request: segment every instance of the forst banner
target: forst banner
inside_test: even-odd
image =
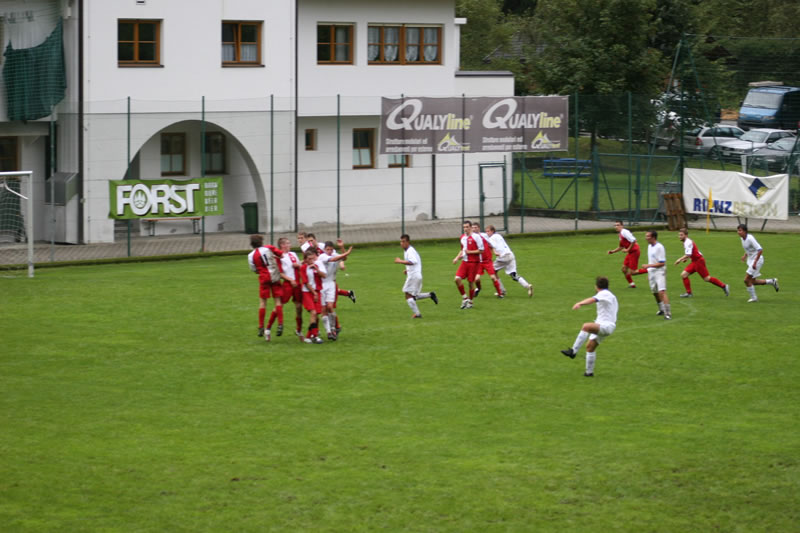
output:
[[[197,178],[186,180],[109,180],[110,209],[109,218],[116,219],[158,218],[223,215],[223,185],[221,176],[216,178]]]
[[[528,96],[516,97],[435,98],[431,97],[409,98],[382,98],[382,123],[380,145],[380,154],[443,154],[462,153],[566,151],[568,147],[568,96]]]
[[[702,215],[707,215],[784,220],[788,219],[789,182],[787,173],[764,177],[758,177],[739,172],[686,168],[684,169],[683,198],[687,212]]]

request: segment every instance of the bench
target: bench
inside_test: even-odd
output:
[[[591,176],[591,170],[592,164],[591,160],[584,160],[572,158],[562,158],[558,159],[547,159],[543,160],[543,176],[548,177],[586,177]]]
[[[156,222],[185,221],[189,220],[192,222],[193,234],[200,234],[200,226],[199,222],[202,217],[166,217],[164,218],[143,218],[142,221],[147,223],[148,233],[149,236],[155,236]]]

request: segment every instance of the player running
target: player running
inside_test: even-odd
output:
[[[689,231],[686,227],[679,230],[679,238],[684,245],[685,254],[675,262],[675,266],[690,259],[691,263],[684,269],[681,275],[686,292],[680,295],[681,298],[688,298],[693,297],[689,276],[696,271],[702,277],[704,281],[711,283],[721,288],[727,297],[729,294],[729,286],[718,279],[710,276],[703,256],[700,252],[697,246],[688,236]]]
[[[430,298],[434,303],[438,305],[438,299],[434,291],[425,293],[421,292],[422,286],[422,265],[421,258],[410,242],[410,238],[408,234],[401,235],[400,244],[404,251],[404,258],[395,257],[394,263],[406,265],[404,272],[406,276],[406,280],[403,287],[407,303],[413,312],[412,318],[423,318],[415,301]]]
[[[761,269],[764,263],[763,250],[753,235],[748,233],[748,229],[746,224],[739,224],[736,231],[742,240],[742,245],[745,252],[741,260],[747,264],[747,268],[744,283],[750,296],[747,302],[752,303],[757,302],[758,298],[755,292],[755,285],[772,285],[777,293],[779,290],[778,278],[758,279],[761,274]]]
[[[620,251],[625,251],[626,255],[621,270],[628,283],[630,288],[637,288],[631,275],[638,270],[638,265],[640,254],[640,249],[636,239],[630,231],[625,228],[621,220],[615,221],[615,228],[619,235],[619,244],[617,248],[608,251],[608,254],[613,254]]]
[[[512,280],[517,282],[527,290],[529,298],[533,296],[533,286],[517,273],[517,267],[514,253],[508,245],[502,235],[498,233],[493,225],[489,225],[486,231],[493,248],[496,256],[493,266],[496,271],[503,270]],[[500,284],[503,297],[506,292],[501,281]]]
[[[657,240],[658,234],[656,230],[646,231],[646,239],[648,243],[648,263],[642,266],[634,275],[647,273],[649,285],[654,296],[659,310],[656,315],[663,315],[665,319],[671,320],[671,307],[666,291],[666,254],[664,246]]]

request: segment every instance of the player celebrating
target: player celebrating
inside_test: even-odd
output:
[[[602,339],[612,334],[616,327],[616,321],[618,309],[618,303],[616,297],[608,289],[609,283],[607,278],[601,276],[596,279],[595,287],[596,295],[580,301],[573,305],[573,310],[577,310],[582,306],[597,303],[597,315],[595,321],[584,323],[572,347],[560,352],[573,360],[581,346],[588,340],[586,351],[585,377],[593,377],[596,355],[596,348]]]
[[[640,274],[647,273],[648,277],[649,285],[654,296],[659,310],[657,315],[663,315],[665,319],[671,320],[671,308],[666,291],[666,254],[664,246],[657,240],[658,234],[656,230],[646,231],[646,239],[648,243],[648,263],[642,266],[635,274]]]
[[[696,271],[702,277],[704,281],[711,283],[721,288],[727,297],[729,294],[729,286],[714,277],[711,277],[706,266],[705,259],[695,243],[688,237],[688,228],[681,228],[679,231],[679,238],[684,245],[685,254],[675,262],[675,266],[690,259],[691,263],[684,269],[681,275],[686,292],[680,295],[681,298],[688,298],[693,297],[689,276]]]
[[[461,249],[457,256],[453,259],[453,265],[462,258],[462,262],[457,271],[455,278],[455,283],[462,297],[461,309],[465,309],[472,308],[475,288],[475,278],[479,271],[481,254],[483,250],[483,240],[478,236],[472,235],[472,226],[470,221],[465,221],[462,226],[464,232],[460,238]],[[466,293],[463,284],[463,279],[467,279],[469,286],[469,294]]]
[[[777,293],[779,290],[778,278],[759,279],[764,261],[763,252],[762,248],[753,235],[748,233],[748,229],[746,224],[739,224],[736,231],[742,240],[742,245],[745,252],[741,260],[747,264],[746,275],[744,281],[747,290],[750,295],[749,303],[757,302],[758,300],[755,290],[755,285],[772,285]]]
[[[326,274],[324,266],[318,262],[318,255],[315,247],[309,247],[304,253],[304,261],[300,269],[300,273],[302,285],[303,301],[303,307],[310,313],[310,318],[307,336],[302,340],[306,343],[322,344],[323,340],[319,337],[318,318],[322,311],[321,307],[320,294],[319,294],[322,289],[322,280]]]
[[[438,299],[435,292],[421,293],[422,283],[422,265],[420,256],[410,242],[410,238],[408,234],[401,235],[400,244],[404,251],[404,258],[395,257],[394,263],[406,265],[405,273],[406,279],[403,288],[407,303],[413,312],[412,318],[423,318],[415,300],[431,298],[434,303],[438,305]]]
[[[334,255],[334,246],[332,242],[325,242],[324,253],[319,255],[317,262],[323,265],[325,269],[325,274],[322,284],[321,295],[322,317],[322,322],[327,334],[329,340],[337,340],[336,324],[338,321],[335,312],[335,304],[337,288],[336,285],[336,277],[338,266],[338,262],[344,260],[352,251],[352,246],[345,252],[338,255]]]
[[[496,256],[493,266],[496,271],[504,270],[507,275],[513,280],[520,283],[527,291],[530,298],[533,294],[533,287],[522,276],[518,276],[515,256],[503,237],[498,233],[493,225],[488,225],[486,232]],[[498,293],[504,296],[506,291],[500,282],[502,292]]]
[[[483,252],[481,255],[481,263],[475,283],[476,284],[475,297],[477,297],[481,289],[480,276],[485,272],[489,273],[496,290],[496,295],[500,298],[504,297],[505,292],[498,280],[492,260],[493,248],[487,233],[482,233],[479,223],[472,223],[473,235],[478,235],[483,241]]]
[[[281,276],[284,281],[281,289],[282,295],[282,304],[285,305],[291,299],[294,303],[296,311],[296,327],[295,334],[302,339],[302,314],[303,310],[302,303],[302,289],[299,272],[301,266],[301,262],[295,253],[290,250],[290,240],[284,237],[279,239],[278,243],[279,247],[283,253],[281,257],[281,265],[282,269]],[[277,336],[282,335],[282,322],[278,325]]]
[[[620,251],[625,251],[626,255],[621,270],[628,283],[630,288],[635,288],[636,286],[631,275],[638,270],[638,263],[640,255],[640,249],[636,239],[630,231],[625,228],[621,220],[615,221],[615,228],[619,235],[619,244],[617,248],[608,251],[608,254],[613,254]]]
[[[259,294],[260,300],[258,316],[258,336],[264,336],[266,342],[270,341],[270,329],[276,317],[281,325],[283,321],[281,286],[280,265],[279,261],[282,254],[280,250],[271,245],[264,245],[263,236],[259,234],[252,234],[250,238],[250,244],[253,249],[248,255],[248,263],[251,270],[259,275]],[[266,304],[271,294],[275,301],[274,308],[266,328],[264,324],[266,313]]]

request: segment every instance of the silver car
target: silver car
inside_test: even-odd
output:
[[[736,161],[740,161],[742,155],[749,155],[753,153],[755,149],[762,148],[782,138],[795,136],[793,132],[787,130],[783,130],[760,128],[756,128],[748,131],[737,140],[727,142],[715,148],[724,160]]]
[[[746,133],[745,131],[735,126],[718,124],[713,126],[708,126],[696,127],[684,134],[682,148],[685,153],[704,155],[708,155],[714,151],[714,156],[718,156],[718,146],[728,142],[736,140]],[[674,149],[680,150],[682,146],[674,145]]]

